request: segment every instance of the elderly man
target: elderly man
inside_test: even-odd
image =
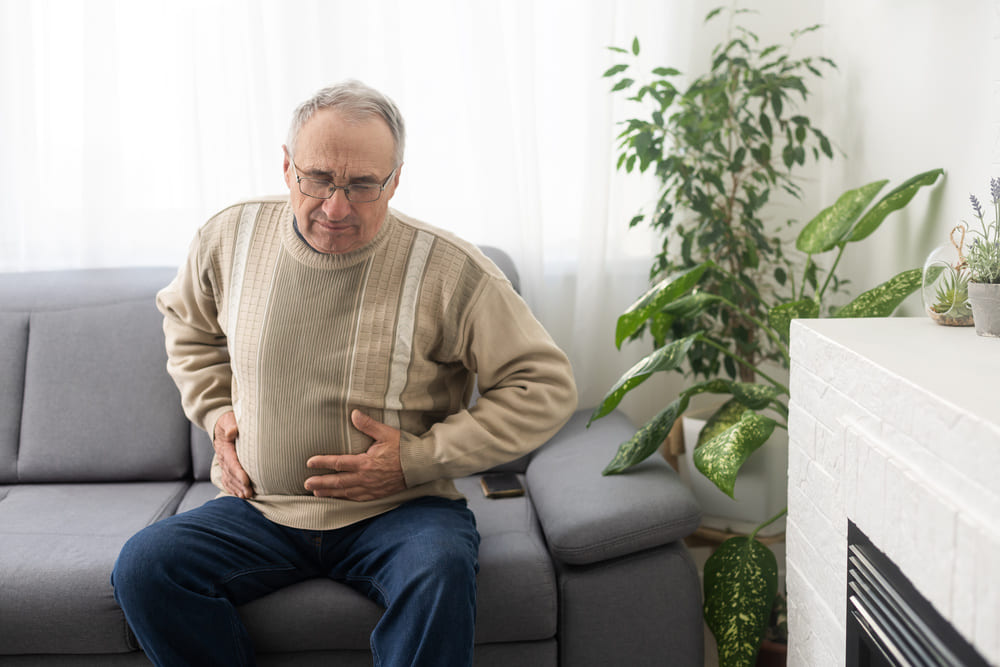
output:
[[[253,664],[253,649],[235,607],[305,578],[328,577],[354,587],[386,608],[370,639],[375,665],[469,665],[473,653],[478,541],[474,518],[451,480],[513,459],[542,444],[563,425],[577,404],[570,364],[501,273],[472,244],[388,208],[401,179],[405,136],[402,118],[392,101],[362,83],[350,82],[322,90],[296,110],[284,151],[284,174],[290,197],[243,202],[219,213],[200,229],[187,261],[156,300],[163,315],[169,366],[189,418],[215,436],[212,480],[222,493],[201,507],[151,525],[131,538],[120,554],[112,578],[116,596],[144,650],[155,664]],[[468,408],[474,377],[482,396]]]

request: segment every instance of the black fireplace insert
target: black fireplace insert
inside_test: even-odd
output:
[[[912,585],[895,564],[868,539],[851,521],[848,530],[847,623],[846,666],[851,667],[937,667],[941,666],[988,667],[988,663]]]

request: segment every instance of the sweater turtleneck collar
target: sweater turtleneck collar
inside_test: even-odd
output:
[[[395,217],[390,209],[371,242],[356,250],[345,253],[323,253],[310,246],[301,233],[291,207],[287,207],[286,219],[282,223],[282,239],[284,247],[298,261],[313,268],[334,270],[351,266],[365,261],[387,242],[396,223]]]

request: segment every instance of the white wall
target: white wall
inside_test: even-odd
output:
[[[992,0],[844,0],[826,3],[822,21],[830,27],[826,33],[828,54],[840,64],[841,77],[828,81],[824,95],[823,119],[848,156],[823,172],[822,185],[825,200],[831,200],[844,189],[882,178],[891,178],[890,186],[922,170],[943,167],[947,175],[930,194],[921,193],[906,209],[889,218],[870,243],[845,256],[844,269],[865,289],[904,269],[919,266],[934,247],[947,243],[950,230],[962,219],[972,222],[968,194],[975,193],[984,204],[989,200],[989,178],[1000,174],[997,147],[999,117],[995,99],[999,78],[995,71],[997,18],[1000,4]],[[910,303],[912,315],[920,313],[919,303]]]

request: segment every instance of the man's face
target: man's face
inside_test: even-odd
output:
[[[295,148],[294,160],[299,178],[326,179],[339,186],[363,183],[381,185],[396,166],[394,160],[395,146],[389,126],[380,118],[368,118],[358,121],[349,121],[333,108],[316,111],[300,130]],[[286,146],[284,162],[285,181],[290,190],[290,200],[301,233],[310,246],[322,253],[346,253],[361,248],[374,238],[386,216],[389,202],[399,182],[401,166],[386,186],[379,199],[373,202],[357,203],[348,201],[343,190],[337,190],[331,199],[324,200],[306,196],[300,192]]]

